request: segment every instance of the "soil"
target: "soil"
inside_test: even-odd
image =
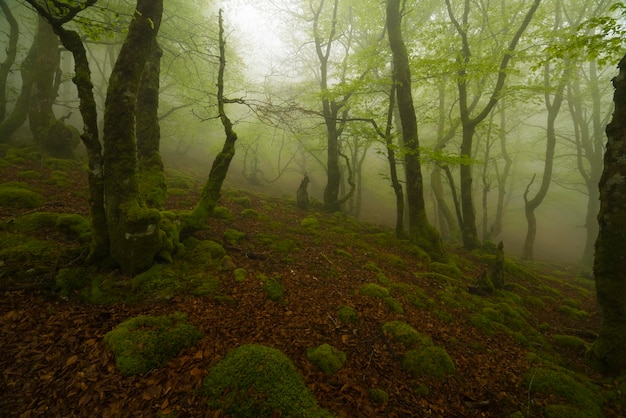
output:
[[[522,346],[505,333],[489,335],[470,324],[471,311],[465,307],[451,308],[440,305],[437,295],[446,289],[438,280],[417,279],[415,273],[428,271],[429,265],[398,247],[352,245],[339,229],[310,234],[297,233],[302,219],[313,212],[300,209],[291,201],[239,191],[239,196],[249,196],[252,208],[262,214],[260,221],[240,215],[247,208],[235,203],[235,199],[223,198],[220,204],[229,208],[234,216],[232,220],[211,219],[208,230],[194,235],[198,238],[222,241],[223,232],[230,227],[246,233],[244,241],[236,245],[224,245],[236,266],[248,269],[249,279],[237,284],[229,271],[215,272],[221,276],[220,294],[229,298],[183,294],[164,301],[127,305],[94,306],[63,299],[47,289],[5,288],[0,295],[0,416],[34,416],[88,417],[143,416],[222,417],[223,411],[210,411],[196,391],[211,367],[235,347],[249,343],[263,344],[280,349],[292,360],[320,405],[341,417],[505,417],[517,411],[541,417],[541,406],[554,400],[552,396],[531,392],[523,379],[531,366],[527,357],[534,347]],[[205,338],[161,368],[140,376],[124,377],[116,370],[113,356],[103,342],[103,336],[120,322],[140,314],[164,314],[181,311],[204,332]],[[443,380],[427,377],[414,378],[403,371],[398,355],[402,350],[381,331],[382,324],[393,319],[407,322],[447,351],[457,367],[455,375]],[[575,332],[591,343],[600,321],[593,291],[585,299],[566,281],[549,282],[564,296],[579,299],[590,317],[579,321],[558,312],[559,300],[542,307],[528,307],[533,325],[548,323],[544,336]],[[355,291],[365,283],[377,283],[376,273],[365,266],[374,260],[391,281],[418,284],[449,316],[443,316],[434,309],[415,307],[400,295],[404,314],[392,312],[383,300],[360,295]],[[47,204],[39,210],[88,215],[85,174],[77,171],[70,176],[70,187],[58,187],[41,180],[27,180],[46,194]],[[348,361],[340,371],[330,377],[315,369],[306,358],[306,349],[326,342],[346,353]],[[284,256],[259,245],[256,238],[260,233],[292,238],[299,249]],[[278,277],[285,288],[286,305],[268,301],[257,274]],[[468,287],[489,267],[473,255],[453,246],[447,250],[472,262],[472,269],[463,271]],[[602,380],[585,366],[583,352],[563,349],[557,354],[572,368],[589,374],[596,381]],[[196,203],[198,187],[188,196],[170,197],[166,206],[171,209],[191,208]],[[354,325],[341,324],[336,313],[340,305],[355,307],[360,319]],[[544,262],[528,266],[544,274],[570,274],[568,268]],[[372,387],[386,390],[390,401],[379,405],[367,393]],[[2,169],[2,181],[17,181],[24,166]],[[361,224],[360,235],[369,237],[388,228]],[[26,210],[0,208],[0,219],[9,221]],[[506,278],[538,295],[537,285],[512,276]],[[390,254],[406,261],[402,265],[381,262],[380,254]],[[334,215],[314,213],[323,223]],[[607,415],[618,416],[622,411],[607,408]],[[29,168],[42,171],[44,180],[49,174],[43,166]]]

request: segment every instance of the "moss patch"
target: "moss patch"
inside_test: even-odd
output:
[[[345,324],[351,324],[357,322],[358,318],[358,316],[356,310],[349,306],[341,306],[338,310],[338,316],[341,321]]]
[[[284,304],[286,303],[284,299],[284,288],[280,283],[277,278],[263,275],[259,273],[258,277],[262,284],[263,288],[267,295],[269,299],[277,303]]]
[[[346,360],[346,354],[328,344],[323,344],[317,347],[307,349],[307,358],[310,362],[327,375],[332,375],[342,368]]]
[[[403,344],[406,348],[419,346],[424,344],[429,345],[433,344],[430,338],[418,332],[410,325],[401,321],[392,321],[384,324],[383,325],[382,329],[392,337],[394,341]]]
[[[170,359],[177,356],[182,349],[192,346],[202,338],[202,332],[193,325],[188,323],[184,314],[178,312],[171,315],[157,316],[139,316],[123,322],[105,335],[104,340],[114,354],[117,367],[124,376],[145,373],[154,368],[163,366]]]
[[[304,381],[289,358],[277,349],[264,346],[251,344],[241,346],[233,350],[211,369],[203,381],[200,394],[208,398],[208,406],[213,410],[222,410],[225,414],[238,417],[269,417],[273,416],[296,417],[331,417],[329,413],[318,406],[312,394],[306,387]]]
[[[21,208],[36,208],[44,204],[44,199],[42,195],[27,188],[20,187],[13,184],[8,184],[0,184],[0,206],[4,207]]]
[[[442,379],[455,373],[455,366],[448,354],[443,348],[434,346],[425,346],[417,350],[409,350],[404,355],[402,363],[405,370],[414,376],[420,376],[424,375],[431,376]]]

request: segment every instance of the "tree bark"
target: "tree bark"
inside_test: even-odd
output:
[[[419,143],[416,118],[411,89],[411,76],[407,50],[402,36],[401,25],[400,0],[387,0],[387,27],[389,42],[393,57],[393,78],[396,85],[396,94],[405,150],[405,164],[406,182],[409,222],[409,240],[425,248],[434,259],[445,259],[445,252],[440,238],[437,232],[427,221],[423,192],[423,182],[419,157]]]
[[[158,113],[159,99],[160,60],[163,52],[155,40],[141,77],[136,107],[136,123],[139,178],[139,190],[148,207],[162,210],[167,191],[163,164],[160,154],[160,129]]]
[[[599,186],[600,193],[599,232],[595,248],[594,271],[598,302],[602,310],[602,325],[598,338],[594,343],[589,353],[590,358],[600,370],[613,374],[619,374],[626,371],[626,309],[626,253],[623,248],[623,241],[626,234],[626,55],[619,63],[619,75],[612,80],[615,88],[614,99],[615,107],[612,120],[606,128],[607,142],[604,157],[604,167]]]
[[[226,114],[225,105],[228,101],[224,95],[224,78],[226,65],[225,50],[225,42],[223,25],[222,10],[220,10],[219,17],[219,49],[220,53],[219,64],[217,88],[218,113],[225,132],[226,138],[222,149],[215,159],[211,168],[208,180],[202,190],[200,200],[194,209],[190,218],[185,220],[186,224],[183,229],[202,228],[212,213],[220,197],[222,185],[228,172],[229,167],[235,153],[235,144],[238,138],[236,133],[233,129],[233,124]]]
[[[6,53],[6,58],[0,65],[0,122],[3,121],[6,115],[6,89],[8,76],[15,61],[17,52],[17,44],[19,37],[19,29],[18,24],[6,2],[0,2],[0,8],[4,14],[8,24],[9,24],[9,37],[5,53]]]
[[[10,115],[0,123],[0,143],[4,143],[9,142],[14,132],[23,125],[27,118],[29,110],[30,101],[34,70],[36,59],[36,42],[34,41],[26,57],[20,66],[20,72],[22,80],[22,84],[20,94]]]
[[[104,156],[106,211],[111,255],[125,273],[135,274],[151,267],[154,258],[160,249],[161,239],[159,232],[160,214],[158,210],[147,208],[139,193],[137,174],[137,156],[135,136],[135,110],[140,80],[160,25],[163,8],[163,0],[137,0],[137,7],[129,27],[128,33],[110,77],[105,106],[104,129]]]

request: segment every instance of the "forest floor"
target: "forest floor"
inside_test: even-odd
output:
[[[485,271],[490,272],[492,256],[486,252],[468,252],[449,246],[450,262],[434,263],[405,241],[396,240],[388,228],[357,222],[341,215],[297,209],[293,200],[226,189],[220,205],[232,215],[227,219],[211,219],[208,230],[193,234],[197,239],[210,239],[222,244],[236,267],[247,269],[249,279],[236,283],[230,268],[217,268],[211,274],[220,280],[216,291],[203,295],[186,289],[157,299],[99,305],[61,296],[52,286],[57,270],[79,264],[86,244],[48,227],[27,233],[59,248],[76,246],[76,251],[42,267],[33,259],[20,259],[21,266],[12,265],[6,247],[0,246],[0,416],[140,416],[225,417],[223,410],[211,411],[198,389],[210,369],[232,349],[249,342],[278,348],[290,358],[320,405],[340,417],[495,417],[558,416],[559,411],[577,412],[581,416],[624,416],[615,381],[596,374],[584,363],[585,349],[599,329],[600,320],[592,281],[578,276],[578,268],[543,262],[523,263],[507,256],[506,290],[483,296],[467,292]],[[122,377],[102,337],[118,324],[134,316],[167,314],[179,311],[204,332],[204,338],[162,367],[141,375]],[[0,170],[2,183],[25,184],[45,197],[45,202],[36,208],[0,207],[2,241],[16,232],[13,226],[24,214],[42,211],[88,215],[85,172],[81,167],[7,156]],[[403,370],[401,356],[404,348],[382,330],[383,323],[401,320],[432,339],[434,345],[444,348],[455,364],[455,374],[442,379],[424,375],[412,375]],[[345,366],[333,375],[325,375],[307,360],[306,349],[326,342],[347,354]],[[167,176],[171,192],[167,209],[190,209],[198,199],[199,184],[177,172]],[[268,300],[260,279],[263,275],[277,278],[284,288],[284,304]],[[368,282],[386,287],[397,304],[360,292]],[[351,306],[359,315],[354,324],[342,324],[337,313],[340,306]],[[375,400],[369,392],[374,388],[385,390],[389,398],[385,403]],[[235,243],[224,240],[227,229],[246,234]]]

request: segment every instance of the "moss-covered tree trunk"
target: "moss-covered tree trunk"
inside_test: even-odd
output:
[[[9,26],[9,32],[7,46],[5,52],[5,60],[0,65],[0,121],[4,120],[6,113],[6,89],[8,76],[15,61],[17,52],[17,44],[19,37],[19,27],[17,22],[6,2],[2,1],[0,4],[0,8],[2,11]]]
[[[427,219],[423,193],[423,183],[419,158],[419,144],[416,118],[411,89],[411,76],[407,50],[402,37],[401,26],[400,0],[387,0],[387,28],[390,47],[393,55],[393,77],[396,84],[396,95],[405,151],[405,163],[406,185],[409,222],[409,239],[425,248],[435,259],[441,259],[445,257],[445,252],[440,238],[437,232],[429,223]]]
[[[191,214],[191,218],[187,219],[183,229],[196,228],[202,228],[213,211],[220,197],[222,185],[228,172],[229,167],[235,153],[235,144],[238,138],[231,121],[227,116],[225,110],[225,105],[228,101],[224,96],[224,74],[226,66],[225,51],[225,44],[222,12],[220,9],[219,18],[219,48],[220,54],[217,87],[218,114],[224,127],[226,138],[222,149],[215,159],[211,168],[208,180],[202,190],[200,200]]]
[[[106,213],[111,255],[125,273],[133,274],[151,267],[155,256],[160,249],[161,241],[159,226],[160,214],[157,209],[148,209],[139,192],[137,169],[137,155],[135,133],[135,112],[140,79],[155,40],[161,20],[163,7],[163,0],[137,0],[137,7],[129,27],[128,33],[110,77],[105,106],[104,129],[104,156]]]
[[[594,271],[598,302],[602,310],[602,326],[598,338],[594,343],[590,351],[590,357],[602,371],[617,374],[626,372],[626,252],[624,248],[624,237],[626,237],[626,55],[619,63],[619,75],[613,79],[615,108],[612,119],[606,129],[608,139],[604,156],[604,168],[599,185],[601,206],[598,217],[599,225],[599,232],[595,248]]]
[[[14,107],[10,115],[0,123],[0,143],[6,143],[10,140],[14,132],[24,124],[28,116],[31,93],[36,56],[36,42],[33,42],[29,52],[20,66],[20,72],[22,80],[21,90]]]
[[[54,113],[53,108],[57,95],[60,82],[60,55],[59,40],[49,22],[42,17],[39,17],[37,34],[35,38],[36,54],[28,118],[35,143],[45,152],[53,156],[61,158],[73,158],[73,150],[78,143],[78,137],[73,129],[68,128],[62,121],[57,119]]]
[[[139,190],[147,205],[154,208],[162,209],[166,195],[166,187],[163,164],[160,154],[160,128],[158,115],[160,63],[162,51],[155,39],[140,81],[136,110],[136,123],[139,178]]]
[[[94,263],[100,263],[109,256],[109,244],[104,201],[104,188],[102,146],[100,142],[97,121],[98,116],[91,78],[91,73],[85,48],[78,32],[63,29],[62,25],[85,7],[91,6],[96,0],[91,0],[83,7],[79,7],[66,14],[61,20],[50,14],[50,10],[42,6],[34,0],[27,0],[50,24],[65,48],[73,54],[75,69],[73,81],[77,88],[79,100],[79,107],[83,123],[82,141],[86,148],[88,160],[88,166],[89,202],[92,232],[91,248],[88,261]]]

